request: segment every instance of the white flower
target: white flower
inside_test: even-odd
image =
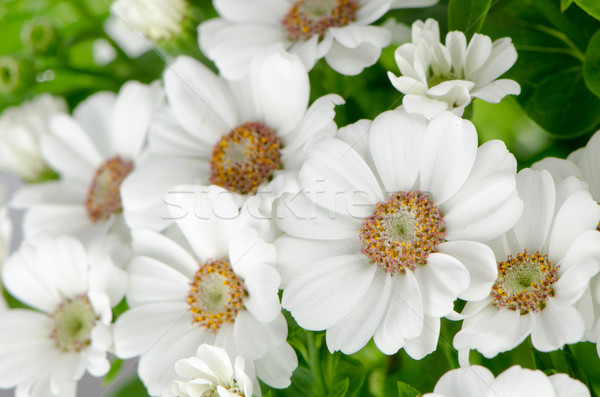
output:
[[[48,133],[50,120],[54,115],[68,112],[67,105],[63,98],[55,97],[48,94],[42,94],[29,101],[24,103],[17,107],[6,108],[0,117],[0,170],[12,171],[25,180],[36,180],[49,170],[40,152],[40,142],[41,136]]]
[[[488,295],[497,273],[492,250],[481,242],[494,238],[511,228],[520,216],[522,204],[515,191],[516,161],[501,141],[490,141],[477,149],[477,134],[472,124],[449,113],[441,115],[428,123],[422,116],[396,110],[383,113],[372,122],[363,120],[341,129],[337,139],[324,140],[313,152],[299,173],[302,194],[284,196],[276,213],[277,224],[287,235],[275,241],[284,287],[282,306],[290,311],[300,326],[310,330],[325,330],[328,348],[350,354],[362,348],[372,336],[377,347],[386,354],[392,354],[402,348],[414,358],[420,358],[434,350],[437,344],[441,317],[451,314],[456,297],[466,300],[480,300]]]
[[[570,176],[576,176],[585,189],[589,189],[593,199],[600,204],[600,161],[598,161],[598,153],[600,153],[600,131],[597,131],[592,137],[584,148],[580,148],[569,155],[566,159],[562,159],[551,157],[546,158],[532,165],[532,169],[545,169],[549,171],[554,179],[555,183],[559,183],[566,178]],[[600,354],[600,321],[600,276],[595,276],[590,285],[576,305],[577,308],[583,316],[585,323],[586,332],[584,336],[584,340],[589,340],[595,342],[599,356]]]
[[[600,250],[600,232],[595,230],[600,218],[600,209],[587,191],[583,190],[575,178],[567,178],[556,186],[548,172],[524,169],[517,176],[517,188],[525,206],[522,218],[511,230],[490,244],[494,250],[498,264],[498,278],[490,295],[481,301],[467,303],[462,313],[467,317],[454,339],[454,345],[457,350],[476,349],[488,358],[517,346],[530,334],[534,348],[540,351],[550,351],[558,349],[568,343],[576,343],[582,339],[584,331],[584,320],[574,305],[588,287],[590,280],[599,270]]]
[[[270,203],[284,190],[294,189],[295,174],[317,140],[322,136],[333,136],[335,129],[333,106],[344,102],[338,95],[328,95],[318,99],[307,109],[310,87],[307,73],[297,57],[281,51],[276,51],[254,60],[250,73],[245,79],[232,83],[217,76],[196,60],[180,56],[165,73],[165,88],[170,107],[154,120],[149,140],[150,151],[155,155],[138,168],[122,186],[124,213],[129,225],[162,230],[170,224],[168,209],[165,205],[171,187],[180,184],[216,184],[239,194],[240,203],[251,195],[259,195],[264,202],[264,212],[271,213]]]
[[[54,237],[44,235],[24,243],[18,251],[4,264],[3,275],[5,286],[12,295],[35,310],[16,309],[0,312],[0,388],[17,387],[16,394],[30,397],[75,396],[76,383],[86,371],[95,376],[105,375],[110,367],[105,353],[112,343],[110,327],[112,315],[111,309],[122,299],[126,283],[125,272],[114,266],[109,256],[92,254],[76,239],[68,236]]]
[[[370,25],[384,15],[392,6],[392,0],[215,0],[214,5],[221,17],[202,23],[199,28],[199,42],[204,53],[215,62],[222,75],[229,79],[237,79],[244,75],[252,57],[263,49],[276,44],[282,45],[289,51],[298,55],[307,69],[311,70],[317,60],[324,57],[329,65],[338,72],[347,75],[358,75],[364,68],[373,65],[378,59],[381,53],[381,49],[389,44],[391,36],[387,29]],[[406,1],[396,0],[393,7],[402,7]],[[413,0],[408,6],[418,6]],[[431,5],[432,1],[427,1],[423,6]]]
[[[464,367],[449,371],[438,380],[433,393],[427,393],[422,397],[589,397],[590,393],[586,386],[578,380],[570,378],[567,374],[558,373],[547,377],[542,371],[528,369],[515,365],[507,369],[495,378],[491,371],[484,367],[476,366]]]
[[[244,358],[239,356],[235,358],[235,365],[233,369],[231,360],[225,351],[219,347],[203,344],[198,349],[195,357],[180,360],[175,363],[175,371],[182,377],[192,379],[187,381],[176,381],[173,385],[173,391],[177,396],[186,397],[201,397],[207,395],[225,397],[252,397],[252,382],[244,371]]]
[[[188,5],[185,0],[116,0],[111,7],[111,12],[126,26],[139,32],[148,38],[156,42],[164,40],[169,40],[181,34],[183,27],[183,22]]]
[[[420,113],[430,118],[443,111],[448,110],[460,116],[466,106],[470,104],[473,98],[479,98],[488,102],[497,103],[508,94],[518,95],[521,87],[513,80],[497,78],[508,70],[516,62],[517,54],[510,38],[503,38],[492,42],[488,36],[475,34],[467,47],[464,33],[457,31],[449,32],[446,37],[445,45],[441,43],[438,22],[429,18],[425,23],[419,20],[412,24],[412,43],[406,43],[396,49],[395,58],[401,73],[400,78],[389,72],[387,73],[394,87],[404,94],[403,104],[408,113]]]
[[[47,230],[52,233],[76,235],[81,238],[89,232],[110,228],[127,235],[127,229],[122,219],[121,211],[120,184],[136,165],[141,156],[147,133],[148,126],[159,97],[159,87],[143,85],[137,82],[128,82],[122,88],[118,95],[108,92],[101,92],[93,95],[80,104],[75,110],[73,116],[61,115],[54,117],[51,122],[51,132],[42,137],[41,148],[45,160],[59,175],[61,179],[24,187],[18,191],[12,201],[13,206],[28,209],[23,225],[26,238]]]
[[[6,206],[5,207],[6,191],[4,182],[0,180],[0,270],[9,252],[12,234],[12,224],[8,215],[8,210]],[[3,296],[0,296],[0,311],[8,308]],[[2,291],[2,286],[0,282],[0,295]]]
[[[178,378],[173,367],[177,360],[191,356],[201,344],[206,343],[224,348],[231,357],[241,356],[245,358],[247,374],[255,381],[256,376],[269,385],[280,388],[289,386],[291,373],[298,364],[293,349],[286,343],[287,325],[281,311],[278,295],[280,276],[273,266],[275,259],[275,249],[263,240],[269,229],[269,222],[265,219],[257,219],[248,205],[255,200],[250,200],[240,211],[231,193],[216,186],[205,187],[181,186],[173,189],[179,193],[170,197],[170,208],[179,228],[170,232],[171,238],[146,229],[133,230],[133,244],[136,256],[129,266],[130,282],[127,293],[127,299],[130,309],[119,317],[115,326],[115,345],[118,356],[125,358],[140,355],[138,374],[152,395],[172,396],[171,383]],[[256,382],[254,390],[260,390]]]

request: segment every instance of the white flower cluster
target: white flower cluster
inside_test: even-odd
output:
[[[58,174],[57,179],[24,186],[11,198],[12,207],[27,210],[22,225],[25,240],[2,267],[3,284],[11,295],[32,308],[0,311],[0,388],[16,387],[18,396],[73,396],[84,371],[100,377],[109,371],[107,351],[121,358],[139,357],[138,374],[152,396],[260,396],[260,381],[275,388],[287,388],[298,362],[281,308],[287,309],[303,329],[326,331],[325,343],[331,352],[355,353],[372,339],[379,350],[388,355],[403,350],[417,360],[437,350],[442,317],[464,321],[452,344],[459,351],[477,350],[488,358],[514,348],[529,336],[536,350],[548,352],[582,340],[600,341],[600,298],[595,278],[600,269],[599,134],[567,160],[548,159],[518,173],[516,159],[499,140],[479,145],[475,125],[459,116],[474,97],[493,102],[520,90],[512,80],[496,80],[517,58],[510,40],[476,35],[467,48],[463,33],[451,32],[442,46],[436,21],[413,24],[413,41],[395,51],[402,77],[390,76],[395,87],[405,93],[404,106],[338,129],[334,109],[345,101],[334,93],[311,101],[308,71],[320,57],[339,73],[356,74],[375,62],[391,38],[385,29],[370,24],[394,7],[416,5],[412,0],[214,0],[219,17],[199,26],[201,48],[220,70],[218,75],[192,57],[180,56],[165,70],[162,81],[147,86],[131,80],[117,94],[101,91],[84,100],[70,114],[26,107],[27,121],[39,116],[40,128],[29,127],[26,121],[11,121],[3,134],[12,129],[27,131],[27,143],[0,137],[0,148],[16,156],[32,155],[11,169],[32,180],[44,164]],[[485,368],[469,367],[445,374],[434,391],[435,396],[509,395],[514,379],[530,386],[518,395],[568,396],[567,388],[587,397],[585,387],[563,374],[550,377],[514,366],[496,378]],[[171,27],[159,25],[161,1],[146,3],[157,40]],[[0,216],[0,260],[9,228]],[[128,308],[114,322],[112,309],[125,297]],[[454,310],[457,299],[468,302],[460,314]]]

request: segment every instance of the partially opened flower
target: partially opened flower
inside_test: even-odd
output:
[[[156,42],[173,39],[182,33],[183,29],[183,23],[187,8],[189,7],[185,0],[117,0],[112,4],[111,9],[112,14],[116,16],[118,21],[130,29],[133,29],[140,34]]]
[[[396,49],[395,57],[401,76],[396,76],[391,72],[387,73],[394,87],[404,94],[403,106],[410,113],[420,113],[430,118],[441,112],[448,110],[460,116],[474,98],[479,98],[487,102],[497,103],[508,94],[518,95],[520,91],[519,83],[508,79],[497,79],[515,63],[518,55],[509,37],[492,42],[489,37],[481,34],[475,34],[468,45],[464,33],[459,31],[449,32],[446,37],[445,45],[441,43],[438,22],[432,18],[424,22],[418,20],[412,24],[412,43],[406,43]]]
[[[436,1],[426,1],[421,5],[414,1],[398,0],[247,0],[216,0],[214,4],[221,17],[202,23],[199,28],[199,42],[204,53],[215,62],[222,75],[229,79],[238,79],[247,72],[249,63],[254,55],[264,49],[274,45],[282,45],[286,49],[298,55],[307,69],[312,69],[316,61],[324,57],[329,65],[338,72],[347,75],[358,75],[364,68],[373,65],[378,59],[381,53],[381,49],[389,44],[391,37],[389,32],[384,28],[371,25],[393,7],[397,8],[405,5],[414,7],[430,5]]]
[[[294,351],[286,341],[287,325],[281,311],[278,295],[280,276],[273,266],[275,259],[274,247],[263,240],[269,231],[269,220],[255,218],[256,213],[246,205],[240,210],[231,193],[216,186],[205,187],[181,186],[173,190],[179,192],[170,197],[169,205],[178,228],[170,231],[171,238],[147,229],[133,230],[133,244],[136,255],[129,267],[130,281],[126,297],[130,309],[119,317],[115,326],[115,343],[117,356],[125,358],[141,355],[137,372],[151,395],[172,396],[171,382],[181,378],[175,372],[174,364],[178,360],[192,356],[203,342],[224,348],[230,357],[244,356],[247,374],[255,383],[255,390],[260,390],[255,377],[274,387],[281,388],[289,386],[291,373],[298,366]]]
[[[96,377],[106,374],[110,366],[105,354],[112,344],[110,326],[112,315],[111,309],[123,298],[126,282],[126,276],[123,271],[115,266],[107,255],[98,255],[86,250],[78,240],[68,236],[54,237],[43,235],[25,243],[3,266],[3,282],[12,296],[36,310],[14,309],[0,313],[0,388],[17,387],[16,395],[35,397],[58,396],[62,397],[75,396],[76,383],[86,371]]]
[[[440,378],[436,384],[433,393],[427,393],[422,397],[590,397],[590,392],[584,384],[578,380],[570,378],[567,374],[557,373],[547,377],[542,371],[528,369],[515,365],[507,369],[495,378],[490,370],[484,367],[476,365],[459,368],[449,371]]]
[[[310,330],[327,330],[326,339],[329,349],[350,354],[362,348],[372,336],[378,348],[386,354],[395,354],[401,347],[414,358],[420,358],[436,349],[441,318],[453,312],[453,302],[458,298],[477,301],[488,295],[497,274],[492,250],[481,242],[496,237],[512,227],[520,215],[522,204],[515,191],[516,161],[500,141],[491,141],[478,148],[476,131],[471,123],[446,112],[428,123],[422,116],[395,110],[383,113],[372,122],[363,120],[339,130],[337,139],[324,140],[311,154],[299,173],[301,194],[284,196],[277,209],[276,222],[286,234],[275,242],[278,252],[278,263],[284,286],[282,306],[290,311],[300,326]]]
[[[175,369],[179,376],[189,379],[174,381],[173,390],[176,396],[185,397],[217,396],[222,397],[249,397],[253,395],[252,382],[244,371],[244,358],[239,356],[235,358],[235,363],[233,367],[231,360],[224,349],[203,343],[198,349],[195,356],[177,361],[175,365]]]
[[[468,302],[462,313],[466,316],[461,329],[454,339],[454,345],[457,350],[476,349],[488,358],[518,346],[529,334],[534,347],[541,351],[551,351],[581,340],[584,333],[584,320],[581,314],[574,306],[586,290],[591,278],[600,270],[600,233],[596,229],[600,216],[600,209],[589,193],[572,176],[555,185],[548,172],[526,169],[519,172],[517,179],[517,188],[525,206],[522,218],[510,231],[491,243],[497,260],[498,277],[489,296],[478,302]]]
[[[73,116],[57,115],[51,121],[51,132],[42,137],[41,148],[45,161],[60,175],[60,179],[20,188],[13,199],[12,205],[19,208],[27,208],[23,226],[25,236],[29,237],[44,231],[59,234],[71,234],[82,238],[92,231],[110,229],[128,234],[128,230],[123,221],[120,187],[123,181],[135,167],[141,157],[151,116],[161,97],[159,87],[143,85],[133,81],[125,84],[118,95],[108,92],[99,92],[88,98],[75,109]]]
[[[0,116],[0,170],[14,172],[22,178],[29,181],[34,181],[44,176],[50,170],[42,156],[40,148],[40,141],[42,136],[50,131],[50,121],[53,116],[67,112],[67,105],[64,99],[46,94],[42,94],[29,101],[25,102],[19,106],[5,109]]]
[[[259,195],[264,202],[265,212],[270,213],[270,203],[286,189],[295,189],[295,175],[316,141],[324,137],[331,137],[336,129],[333,107],[343,101],[338,95],[329,95],[319,98],[308,108],[310,86],[307,73],[297,57],[281,51],[274,51],[254,60],[249,76],[236,82],[230,82],[216,75],[198,61],[188,57],[179,57],[164,75],[166,93],[169,106],[154,119],[150,136],[150,150],[153,155],[123,184],[124,213],[129,225],[162,230],[173,222],[165,205],[172,187],[179,184],[217,185],[235,193],[240,203],[252,195]]]

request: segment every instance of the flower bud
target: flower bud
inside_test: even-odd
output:
[[[9,94],[14,94],[25,90],[35,83],[35,69],[33,64],[30,60],[24,59],[20,59],[10,56],[0,57],[0,93]]]
[[[51,20],[46,18],[36,18],[25,23],[21,30],[21,40],[24,46],[30,53],[37,54],[45,54],[54,50],[57,46],[59,42],[58,33]]]

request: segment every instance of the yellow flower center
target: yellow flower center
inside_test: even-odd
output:
[[[316,34],[321,40],[328,29],[334,27],[340,27],[345,26],[356,19],[357,11],[359,7],[357,1],[353,0],[297,0],[292,6],[282,21],[284,28],[287,32],[287,38],[291,41],[296,41],[305,40]]]

